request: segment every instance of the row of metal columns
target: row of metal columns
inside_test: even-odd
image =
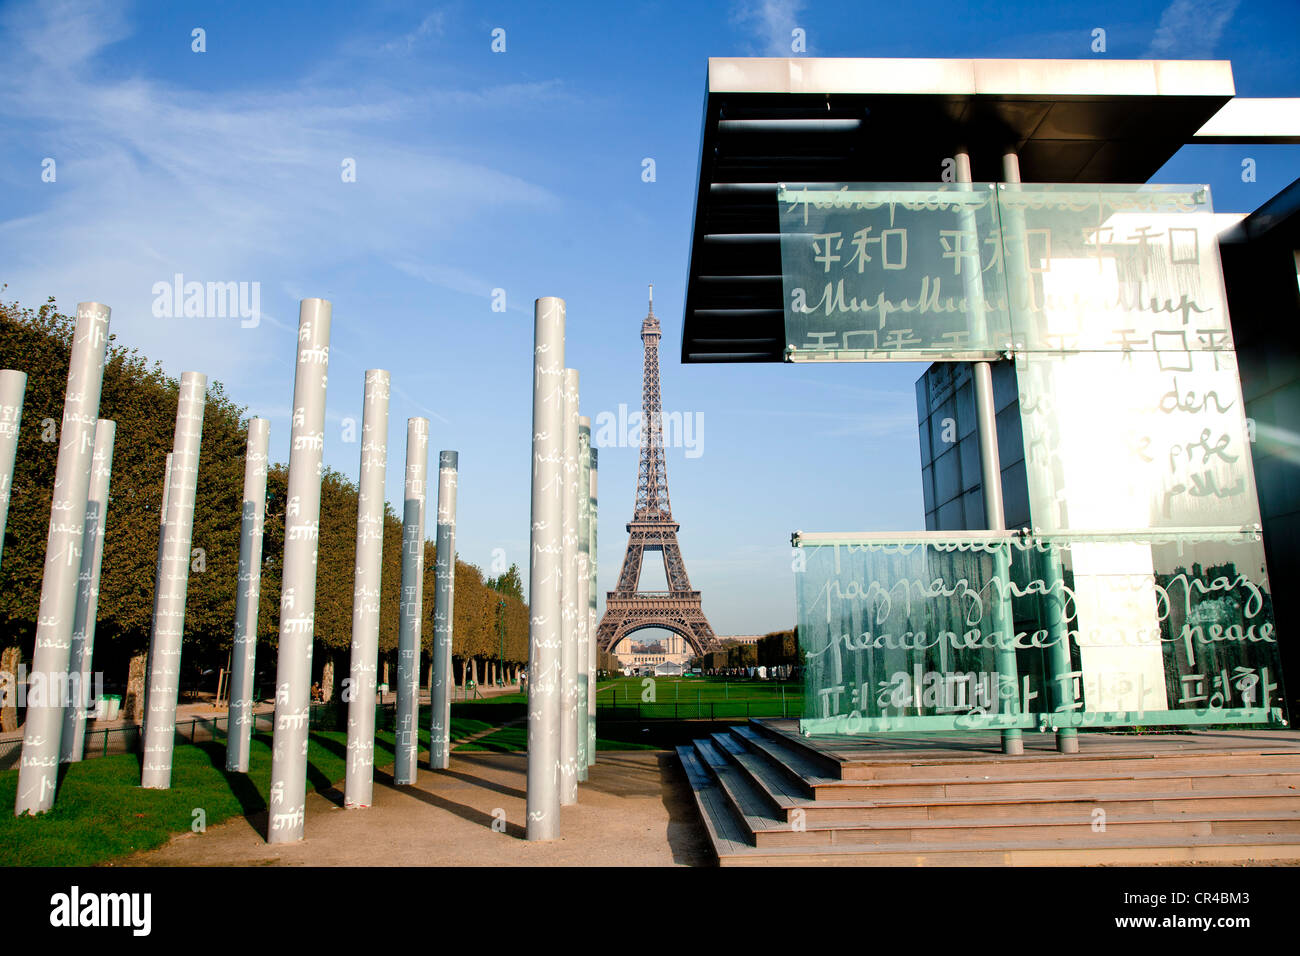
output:
[[[560,807],[577,803],[578,785],[595,759],[595,698],[597,657],[595,643],[595,513],[596,457],[591,445],[589,420],[579,415],[579,373],[565,366],[565,300],[545,296],[535,303],[530,563],[530,650],[528,672],[528,726],[526,792],[526,834],[529,841],[550,840],[560,837]]]

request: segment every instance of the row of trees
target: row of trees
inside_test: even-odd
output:
[[[159,515],[166,454],[171,448],[179,381],[112,337],[108,351],[99,417],[117,421],[93,666],[111,684],[125,678],[129,661],[147,652],[152,615]],[[0,644],[7,660],[32,658],[58,445],[74,322],[50,301],[36,310],[0,302],[0,367],[26,371],[28,379],[0,576]],[[207,391],[197,487],[183,654],[186,686],[193,686],[201,674],[226,665],[233,637],[246,432],[245,409],[234,404],[217,381]],[[358,489],[343,473],[326,470],[322,484],[315,623],[316,677],[336,685],[346,675],[352,616],[352,594]],[[498,658],[498,623],[504,619],[504,659],[509,662],[527,661],[528,612],[517,567],[488,580],[478,568],[457,560],[454,607],[454,655],[462,660]],[[258,636],[259,671],[268,694],[275,667],[287,478],[286,465],[269,468]],[[380,652],[394,662],[399,622],[401,519],[386,504],[380,634]],[[435,545],[426,540],[424,647],[427,656],[433,637]]]
[[[794,665],[803,665],[803,654],[798,644],[797,628],[788,630],[767,633],[754,644],[731,644],[718,651],[706,655],[701,665],[704,669],[716,669],[731,667]]]

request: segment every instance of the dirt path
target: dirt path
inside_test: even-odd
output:
[[[579,804],[562,809],[561,840],[529,844],[524,838],[526,757],[522,754],[454,754],[448,771],[421,770],[414,786],[394,787],[389,767],[375,773],[375,806],[364,810],[343,810],[341,790],[309,794],[306,806],[306,839],[298,844],[274,847],[264,842],[266,811],[228,821],[200,834],[184,833],[160,849],[127,857],[115,865],[360,865],[447,865],[456,866],[565,865],[707,865],[710,861],[707,839],[691,799],[689,787],[674,754],[658,751],[602,753],[579,792]]]

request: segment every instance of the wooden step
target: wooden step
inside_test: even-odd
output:
[[[770,805],[761,790],[749,784],[742,771],[734,767],[712,739],[700,739],[693,742],[695,755],[701,767],[710,775],[713,783],[733,815],[745,842],[753,843],[753,832],[783,826],[786,818],[784,810]]]
[[[866,809],[853,804],[835,808],[803,798],[778,774],[730,734],[716,734],[700,744],[707,755],[705,762],[726,793],[749,842],[758,845],[821,844],[928,840],[926,834],[933,831],[935,841],[967,840],[979,842],[1007,839],[1093,837],[1094,810],[1105,810],[1106,832],[1135,831],[1149,835],[1207,836],[1237,832],[1294,833],[1300,837],[1300,793],[1283,804],[1242,810],[1239,796],[1230,804],[1222,800],[1198,803],[1193,810],[1170,810],[1154,800],[1145,813],[1128,813],[1089,797],[1079,797],[1066,809],[1057,802],[1045,801],[1030,814],[1017,813],[1020,803],[966,803],[969,814],[944,815],[943,808],[928,803],[919,805],[926,813],[881,819],[876,805]],[[982,809],[989,815],[971,816]]]
[[[1300,847],[1300,810],[1225,814],[1189,813],[1172,818],[1161,816],[1105,817],[1105,830],[1095,830],[1092,815],[1084,818],[998,819],[891,821],[832,826],[795,826],[789,823],[750,832],[747,842],[757,846],[799,846],[925,843],[967,842],[972,843],[1018,843],[1049,840],[1108,840],[1117,837],[1140,836],[1199,838],[1214,836],[1255,834],[1260,835],[1290,834],[1294,842]]]
[[[1097,776],[1095,769],[1064,774],[1070,782],[1035,780],[1027,782],[1009,776],[996,780],[955,780],[943,783],[918,783],[905,778],[874,782],[843,782],[822,777],[802,777],[815,767],[804,764],[797,770],[780,762],[782,756],[793,751],[758,735],[732,730],[731,759],[754,781],[769,807],[779,812],[813,791],[815,803],[841,805],[864,801],[873,805],[971,803],[983,799],[1014,799],[1015,804],[1027,799],[1064,796],[1067,801],[1087,800],[1089,804],[1117,795],[1140,795],[1147,798],[1162,795],[1192,795],[1192,791],[1216,791],[1216,796],[1266,792],[1271,797],[1288,795],[1300,780],[1300,775],[1275,775],[1268,770],[1253,769],[1193,777],[1165,771],[1148,771],[1119,778],[1119,784]],[[762,760],[748,760],[735,750],[742,747]],[[727,747],[721,735],[713,735],[720,748]],[[1294,792],[1300,797],[1300,786]]]
[[[1188,792],[1206,789],[1229,790],[1235,787],[1252,788],[1300,789],[1300,774],[1257,769],[1215,771],[1208,769],[1180,773],[1174,770],[1129,771],[1115,777],[1089,770],[1067,770],[1063,767],[1060,777],[1049,779],[1020,779],[1008,770],[985,778],[919,780],[914,778],[833,781],[814,785],[814,799],[841,801],[891,801],[922,798],[935,801],[951,799],[1006,796],[1029,797],[1069,797],[1084,792],[1091,796],[1138,792]]]
[[[1300,863],[1300,847],[1291,834],[1269,836],[1252,834],[1200,837],[1133,837],[1102,842],[1084,839],[997,844],[963,843],[865,846],[844,844],[821,847],[745,847],[719,856],[719,864],[726,866],[760,865],[765,866],[999,866],[1139,865],[1182,862],[1236,863],[1258,861],[1283,861]]]
[[[1233,753],[1212,754],[1086,755],[1057,755],[1047,757],[977,759],[968,763],[939,762],[933,763],[906,761],[857,766],[858,775],[835,778],[847,781],[880,781],[906,778],[914,780],[953,780],[1014,775],[1019,779],[1057,779],[1067,772],[1073,775],[1108,775],[1160,771],[1183,773],[1199,770],[1269,770],[1280,772],[1300,773],[1300,753]]]
[[[916,792],[887,786],[871,788],[865,801],[861,790],[851,790],[847,798],[833,799],[814,777],[818,799],[809,802],[803,790],[773,766],[772,759],[763,760],[737,751],[753,742],[743,735],[736,735],[726,753],[733,764],[745,774],[763,804],[778,817],[802,809],[805,823],[851,823],[882,819],[918,819],[1005,818],[1009,816],[1091,818],[1092,809],[1103,807],[1109,814],[1157,816],[1190,812],[1236,812],[1248,809],[1270,812],[1300,808],[1300,789],[1278,785],[1269,775],[1249,774],[1203,778],[1229,784],[1218,788],[1181,786],[1185,778],[1163,776],[1145,779],[1146,788],[1126,784],[1113,792],[1094,786],[1062,786],[1049,789],[1063,792],[1032,792],[1034,788],[1018,788],[1012,780],[983,793],[973,788],[957,788],[951,793]],[[725,749],[714,735],[715,753]]]
[[[826,775],[822,764],[806,757],[800,750],[761,734],[747,726],[731,727],[731,732],[752,752],[758,755],[775,772],[781,775],[793,791],[809,799],[814,798],[816,785],[832,782],[839,778]]]
[[[1258,790],[1198,791],[1191,793],[1131,793],[1103,795],[1081,794],[1071,798],[1001,796],[936,802],[919,799],[872,803],[855,802],[809,802],[801,806],[807,823],[848,823],[881,820],[960,819],[1077,816],[1099,807],[1111,815],[1170,815],[1189,812],[1213,813],[1252,810],[1263,812],[1286,811],[1300,808],[1300,793],[1288,790],[1262,789]]]
[[[1109,765],[1117,769],[1156,769],[1168,762],[1173,768],[1221,768],[1252,763],[1300,771],[1300,738],[1280,732],[1260,732],[1246,736],[1230,734],[1197,735],[1209,739],[1209,743],[1169,743],[1166,735],[1139,736],[1116,734],[1084,734],[1082,752],[1068,755],[1048,750],[1032,750],[1014,758],[995,752],[974,751],[937,757],[931,750],[913,748],[883,749],[868,758],[836,759],[821,748],[830,746],[826,738],[801,736],[773,729],[770,721],[758,719],[750,722],[747,728],[756,735],[800,752],[804,759],[817,765],[822,776],[847,780],[856,779],[918,778],[998,775],[991,765],[1002,765],[1024,777],[1056,773],[1056,765]],[[1093,749],[1090,744],[1105,737],[1104,747],[1117,748],[1121,742],[1146,741],[1152,752],[1135,754],[1131,749]],[[845,753],[855,752],[851,745],[835,740]]]
[[[1086,787],[1063,781],[1044,788],[1039,780],[1020,787],[1015,780],[1003,780],[992,786],[912,787],[909,782],[837,782],[823,786],[816,777],[809,787],[816,790],[816,800],[808,801],[804,789],[748,748],[749,741],[741,735],[713,734],[710,740],[713,760],[725,759],[744,775],[758,803],[778,817],[802,808],[807,819],[831,819],[849,821],[878,818],[877,812],[928,806],[936,816],[971,816],[961,806],[994,806],[991,816],[1004,816],[1025,804],[1035,805],[1035,816],[1055,815],[1053,806],[1090,809],[1120,800],[1150,802],[1168,798],[1169,812],[1180,812],[1203,797],[1213,801],[1200,806],[1225,810],[1242,809],[1229,804],[1232,800],[1261,798],[1271,801],[1267,809],[1300,807],[1300,788],[1279,782],[1269,773],[1232,774],[1193,778],[1164,774],[1122,779],[1117,783],[1090,781]],[[916,818],[919,814],[907,812],[896,815],[902,818]],[[1208,781],[1227,784],[1216,788],[1203,785]],[[848,787],[837,796],[836,788]],[[859,807],[868,813],[852,812]]]
[[[921,768],[907,762],[888,768],[896,776],[850,779],[828,776],[826,762],[787,738],[750,726],[706,737],[678,749],[720,864],[766,863],[797,865],[1026,865],[1271,860],[1300,861],[1300,770],[1295,753],[1235,750],[1216,761],[1204,751],[1168,760],[1135,758],[1130,750],[1118,760],[1040,760],[1021,778],[1017,761],[976,758],[969,764],[947,758]],[[1093,830],[1096,810],[1104,811],[1105,830]]]
[[[688,779],[700,818],[709,837],[709,843],[715,857],[720,861],[723,856],[735,856],[743,849],[749,849],[748,841],[707,771],[701,765],[691,745],[678,745],[676,750]]]
[[[745,743],[728,733],[716,733],[711,736],[715,751],[733,765],[761,802],[773,813],[783,818],[788,810],[809,802],[808,791],[812,789],[806,785],[801,786],[794,784],[789,773],[783,773],[768,762],[748,749]]]

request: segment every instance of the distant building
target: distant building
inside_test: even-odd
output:
[[[926,531],[976,530],[985,527],[985,520],[973,382],[969,363],[935,363],[916,381],[916,391]],[[1001,362],[992,365],[993,389],[1001,463],[1005,523],[1010,529],[1029,525],[1029,501],[1015,369],[1011,363]]]
[[[682,666],[694,655],[689,645],[679,634],[669,633],[668,635],[652,642],[638,643],[629,638],[621,641],[614,649],[614,654],[625,674],[650,672],[657,665],[668,661]]]

